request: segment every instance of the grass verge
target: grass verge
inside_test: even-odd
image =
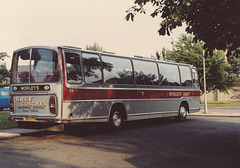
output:
[[[208,101],[207,104],[208,106],[213,107],[240,107],[240,101]],[[204,104],[205,103],[201,102],[201,106],[204,106]]]
[[[17,127],[17,123],[12,121],[10,121],[8,120],[9,114],[9,112],[7,111],[0,111],[0,130],[3,129],[16,128]]]

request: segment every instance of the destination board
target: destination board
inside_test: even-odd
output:
[[[12,87],[13,91],[48,91],[50,90],[50,86],[48,85],[23,85],[19,86],[14,86]]]

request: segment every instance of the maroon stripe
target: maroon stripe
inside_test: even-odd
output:
[[[172,98],[191,97],[200,96],[200,91],[180,91],[182,90],[176,91],[172,91],[152,90],[124,90],[104,89],[71,89],[71,90],[65,87],[64,86],[63,96],[63,100],[91,100],[112,99],[153,99],[168,98]]]

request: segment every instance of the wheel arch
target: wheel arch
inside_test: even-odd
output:
[[[116,102],[112,103],[108,116],[108,120],[110,120],[111,113],[116,109],[120,109],[123,114],[124,120],[127,120],[127,115],[125,106],[123,102]]]
[[[189,102],[188,104],[187,100],[183,100],[183,102],[182,100],[179,106],[179,109],[181,105],[184,105],[185,106],[188,113],[189,113]]]

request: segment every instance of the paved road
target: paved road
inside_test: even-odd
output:
[[[194,167],[198,168],[228,167],[235,168],[240,167],[240,118],[210,117],[189,117],[186,122],[175,122],[175,120],[169,119],[152,120],[132,122],[128,123],[125,129],[119,132],[111,132],[104,126],[96,128],[92,127],[88,127],[83,130],[68,132],[70,133],[52,133],[44,132],[31,134],[11,139],[0,140],[0,167],[7,168],[17,167],[19,168],[24,167],[57,168],[65,167],[72,168],[93,168],[97,167],[104,168],[161,168],[190,168]]]

